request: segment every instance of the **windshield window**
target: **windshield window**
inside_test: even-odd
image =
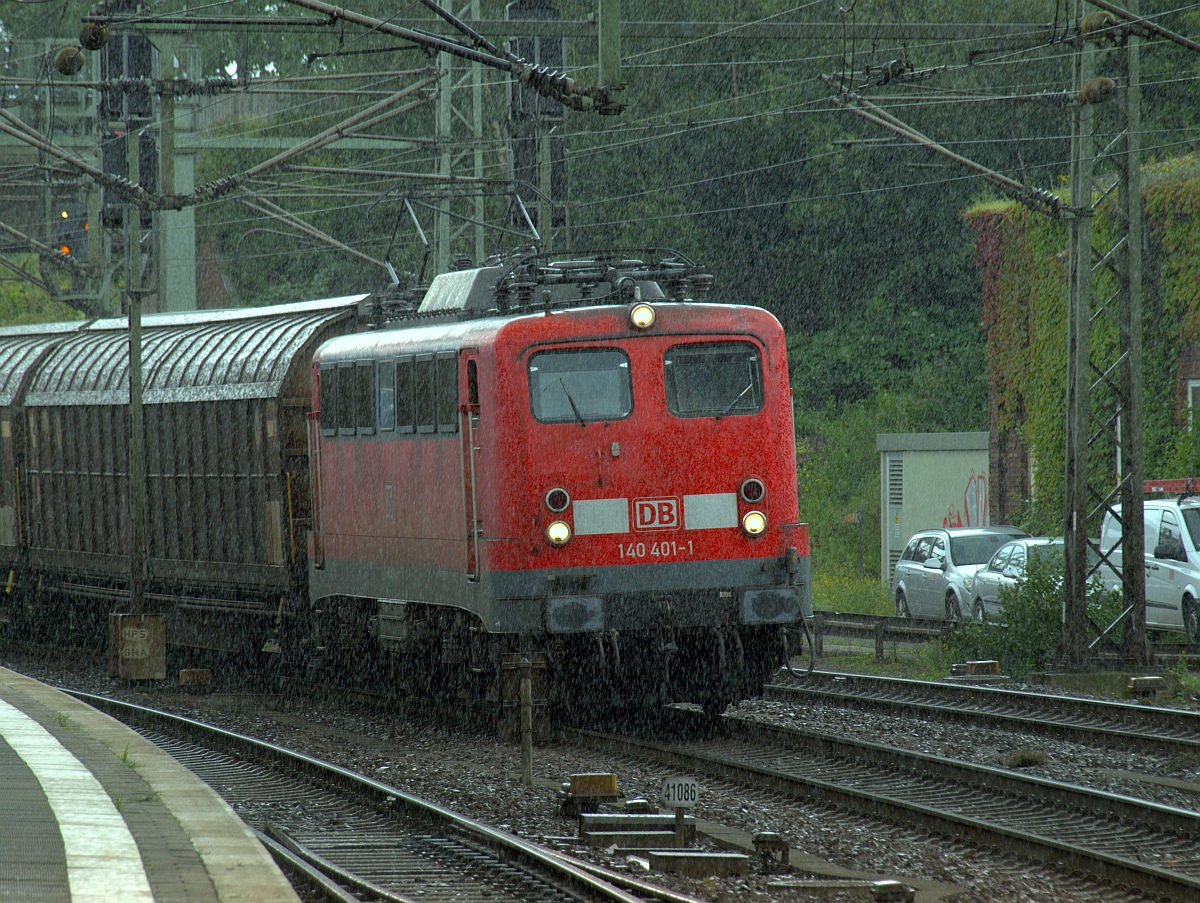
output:
[[[664,354],[664,373],[667,407],[673,414],[683,417],[714,416],[755,413],[763,407],[762,365],[757,347],[745,342],[716,342],[673,346]]]
[[[951,552],[952,558],[956,565],[962,565],[981,564],[988,561],[994,552],[1002,545],[1011,540],[1011,536],[1005,535],[985,535],[980,535],[951,538]]]
[[[1200,509],[1189,507],[1187,508],[1180,508],[1184,523],[1191,538],[1193,547],[1194,548],[1200,549]]]
[[[568,350],[539,352],[530,358],[528,369],[532,412],[538,421],[550,423],[623,419],[631,413],[632,397],[629,359],[622,351],[611,349],[572,349]]]

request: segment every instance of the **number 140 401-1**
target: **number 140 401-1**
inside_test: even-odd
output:
[[[675,557],[693,554],[692,541],[685,542],[667,541],[619,543],[618,548],[620,558]]]

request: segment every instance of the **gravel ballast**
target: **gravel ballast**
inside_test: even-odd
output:
[[[657,764],[600,755],[562,744],[540,745],[534,753],[534,787],[520,783],[520,747],[498,741],[488,732],[437,723],[429,714],[405,717],[370,706],[310,697],[217,692],[188,696],[169,686],[141,692],[107,677],[100,659],[84,655],[50,664],[40,655],[0,653],[0,664],[58,686],[112,696],[160,708],[296,749],[363,773],[517,835],[716,903],[768,900],[793,901],[852,899],[847,893],[819,894],[780,886],[780,875],[767,873],[753,860],[748,876],[724,879],[691,879],[645,871],[641,864],[616,851],[592,851],[568,841],[576,834],[576,823],[561,814],[556,785],[572,773],[615,771],[622,794],[656,800],[664,769]],[[795,851],[859,872],[908,881],[943,882],[962,890],[952,898],[967,903],[1030,901],[1061,903],[1121,903],[1148,899],[1093,880],[900,825],[698,776],[702,791],[696,817],[749,832],[775,831],[787,838]],[[1194,780],[1200,764],[1117,750],[1109,751],[1028,735],[842,708],[757,699],[729,712],[739,717],[798,726],[1001,767],[1011,752],[1032,749],[1045,753],[1044,762],[1023,771],[1194,809],[1198,798],[1174,790],[1116,777],[1111,773],[1134,772]],[[917,898],[931,901],[941,895],[925,892]]]

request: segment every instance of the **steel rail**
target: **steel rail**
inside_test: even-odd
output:
[[[258,829],[250,828],[255,836],[282,868],[299,874],[314,890],[333,903],[361,903],[358,897],[347,891],[336,882],[289,849]]]
[[[799,731],[725,720],[738,740],[700,741],[674,746],[581,730],[561,731],[563,738],[593,749],[663,763],[671,767],[820,802],[1008,852],[1067,869],[1078,870],[1114,884],[1172,898],[1195,899],[1200,892],[1200,862],[1195,855],[1200,832],[1200,813],[1174,808],[937,757]],[[1170,868],[1139,860],[1146,850],[1159,855]]]
[[[824,682],[844,682],[848,685],[871,690],[875,688],[891,688],[921,694],[937,693],[949,698],[1002,705],[1025,706],[1035,705],[1047,710],[1069,709],[1087,716],[1103,718],[1126,723],[1146,724],[1163,728],[1186,731],[1188,736],[1200,737],[1200,711],[1103,699],[1088,698],[977,684],[921,681],[911,679],[825,671],[817,671],[813,677]]]
[[[794,727],[755,722],[743,719],[732,719],[729,728],[734,738],[761,743],[780,749],[801,749],[840,759],[853,759],[891,769],[898,767],[906,771],[1013,795],[1023,796],[1108,817],[1144,822],[1187,838],[1192,842],[1200,838],[1200,812],[1034,776],[1024,775],[1006,769],[913,751],[867,741],[838,737]]]
[[[427,828],[436,826],[491,852],[502,864],[517,862],[528,872],[562,891],[584,900],[615,901],[619,903],[641,903],[641,899],[560,858],[555,852],[478,822],[443,807],[342,767],[281,746],[147,707],[63,687],[65,692],[129,725],[159,731],[171,737],[184,738],[210,749],[217,747],[229,754],[252,760],[259,764],[316,779],[327,790],[334,789],[363,801],[379,812],[409,815],[422,821]]]
[[[923,717],[977,723],[1027,731],[1066,740],[1144,751],[1152,749],[1168,754],[1200,752],[1200,712],[1011,690],[819,671],[803,682],[766,684],[763,695],[773,698],[823,702],[844,707],[915,713]]]

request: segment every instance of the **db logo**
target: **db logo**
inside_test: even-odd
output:
[[[635,528],[639,530],[675,528],[679,527],[678,512],[678,501],[674,498],[651,498],[634,500],[635,518]]]

